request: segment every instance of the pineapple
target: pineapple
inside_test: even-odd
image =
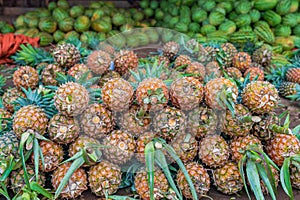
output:
[[[113,130],[114,126],[114,120],[111,111],[107,109],[105,105],[95,103],[88,106],[81,116],[81,128],[85,134],[91,137],[96,138],[100,138],[98,139],[105,137],[109,132]]]
[[[120,165],[125,163],[131,159],[134,155],[136,145],[135,141],[133,137],[130,133],[120,130],[113,130],[109,135],[105,137],[103,141],[103,145],[109,147],[102,150],[106,159],[107,160],[115,164],[116,164]]]
[[[154,131],[158,133],[159,136],[168,141],[171,141],[175,136],[184,132],[186,128],[186,117],[184,113],[180,110],[176,108],[172,107],[166,107],[155,115],[153,122]]]
[[[272,111],[277,107],[279,98],[277,88],[276,90],[275,86],[270,83],[266,81],[255,81],[248,84],[247,84],[242,93],[242,98],[243,104],[249,108],[251,112],[258,114],[260,114],[267,113]]]
[[[18,138],[21,138],[21,135],[26,132],[30,130],[36,132],[41,135],[45,134],[48,123],[48,119],[43,109],[40,108],[34,105],[29,105],[21,108],[16,112],[13,121],[13,129]]]
[[[203,197],[202,196],[207,194],[210,188],[210,179],[209,175],[204,167],[199,164],[195,162],[191,162],[187,164],[185,164],[185,167],[188,173],[191,178],[197,193],[198,197],[199,198]],[[184,175],[181,169],[180,169],[177,174],[177,183],[184,196],[188,199],[193,199],[193,197],[190,191],[190,188]]]
[[[234,194],[242,190],[244,185],[243,186],[243,181],[241,176],[239,172],[239,169],[237,164],[232,162],[227,162],[223,167],[216,169],[213,171],[214,185],[216,186],[218,191],[220,191],[225,194],[230,195]]]
[[[67,73],[71,76],[75,78],[77,80],[79,80],[82,76],[84,74],[88,72],[89,70],[89,68],[84,64],[76,64],[70,68]],[[91,79],[93,77],[91,72],[89,72],[86,79]]]
[[[99,51],[94,51],[88,56],[87,61],[87,65],[90,70],[94,73],[98,75],[102,75],[106,73],[109,70],[112,60],[109,53],[103,52],[105,51],[97,50]]]
[[[233,58],[238,52],[236,48],[233,44],[229,43],[225,43],[221,45],[221,49],[223,50],[224,54],[223,63],[225,67],[226,68],[227,68],[231,67]]]
[[[250,74],[249,77],[249,78],[251,81],[255,79],[257,76],[257,80],[259,81],[263,81],[264,79],[264,72],[261,68],[257,67],[251,67],[247,69],[244,73],[244,77],[245,77],[249,74]]]
[[[0,130],[6,129],[8,125],[9,121],[12,117],[12,114],[6,110],[5,110],[1,108],[0,109]]]
[[[158,65],[162,65],[161,64],[166,67],[169,67],[170,63],[170,61],[168,57],[163,56],[159,56],[157,57],[158,63]]]
[[[187,66],[191,64],[191,62],[192,62],[190,57],[186,55],[180,55],[176,57],[174,64],[174,68],[179,71],[183,71]]]
[[[139,171],[138,171],[135,177],[134,182],[135,187],[137,192],[139,196],[142,200],[149,200],[150,198],[149,184],[148,179],[148,175],[146,169],[143,169],[143,168]],[[169,188],[169,185],[167,180],[164,174],[161,170],[155,169],[154,174],[154,199],[156,200],[163,199]]]
[[[243,77],[243,76],[241,72],[238,68],[232,67],[228,67],[230,68],[226,68],[226,70],[225,70],[228,76],[235,79],[239,79]]]
[[[197,79],[202,83],[204,82],[205,74],[206,76],[205,66],[199,62],[193,62],[187,66],[185,70],[185,73],[188,74]]]
[[[208,45],[204,47],[204,49],[206,52],[208,56],[210,61],[216,61],[218,56],[219,56],[220,50],[221,47],[217,44],[215,44],[211,43],[213,44],[208,44]]]
[[[126,50],[122,50],[115,56],[114,61],[114,66],[116,71],[121,75],[126,75],[130,69],[132,70],[137,68],[138,66],[138,58],[136,54],[132,51]]]
[[[25,97],[25,94],[22,92],[18,91],[18,89],[16,88],[10,88],[9,90],[8,88],[4,94],[3,93],[2,100],[4,108],[6,108],[9,112],[13,113],[14,111],[14,106],[13,102],[20,97]]]
[[[130,106],[133,99],[134,92],[133,88],[130,84],[130,83],[125,80],[121,78],[113,78],[115,79],[111,79],[105,83],[102,89],[102,97],[104,104],[106,104],[110,110],[119,112],[121,111],[128,110]]]
[[[56,169],[62,161],[63,159],[64,154],[63,150],[61,146],[51,141],[40,141],[39,144],[41,151],[42,155],[43,154],[44,163],[43,165],[41,159],[39,162],[39,169],[44,172],[50,172]],[[34,164],[34,154],[32,154],[31,159]]]
[[[57,73],[65,74],[63,73],[65,73],[63,69],[57,65],[53,64],[50,64],[46,65],[42,72],[42,81],[44,85],[54,85],[54,86],[58,85],[58,83],[56,79],[57,77]]]
[[[234,138],[235,139],[231,140],[230,147],[232,156],[232,160],[236,162],[240,162],[239,161],[243,156],[248,146],[252,145],[256,145],[261,149],[263,148],[260,140],[256,137],[252,135],[247,135],[242,137]]]
[[[261,119],[261,121],[254,123],[254,124],[251,131],[252,134],[260,139],[260,140],[265,141],[272,139],[275,134],[275,132],[269,127],[273,124],[279,124],[279,120],[276,114],[277,113],[271,112],[259,116]]]
[[[115,54],[115,50],[114,47],[107,43],[103,42],[101,42],[100,44],[99,42],[99,47],[98,48],[103,51],[110,54],[111,56]]]
[[[268,141],[265,147],[266,151],[269,156],[274,162],[277,166],[282,166],[283,162],[285,158],[300,153],[300,142],[295,135],[289,134],[276,134],[272,139]]]
[[[217,61],[211,61],[207,63],[205,67],[207,77],[208,76],[213,76],[214,78],[218,78],[222,76],[222,73],[220,69],[220,66]]]
[[[173,41],[170,41],[168,42],[163,45],[163,50],[162,48],[163,54],[163,55],[170,59],[171,60],[175,59],[174,58],[178,53],[180,48],[179,44]]]
[[[279,87],[278,90],[279,94],[285,97],[288,96],[297,94],[297,85],[299,88],[299,84],[292,82],[282,82]]]
[[[14,72],[13,77],[13,82],[17,89],[18,87],[19,91],[21,88],[29,89],[28,88],[34,89],[37,87],[39,80],[38,74],[37,70],[29,66],[24,66],[19,68]]]
[[[156,134],[152,132],[146,132],[140,135],[139,136],[136,141],[136,153],[135,155],[138,161],[142,163],[145,163],[145,153],[144,153],[146,145],[153,140],[156,136]]]
[[[297,189],[300,189],[300,172],[298,167],[292,164],[291,163],[290,170],[290,176],[291,182],[293,187]]]
[[[240,52],[236,54],[235,54],[232,61],[232,66],[238,68],[242,73],[246,71],[249,67],[250,69],[251,63],[251,57],[248,53],[244,52]]]
[[[279,175],[279,171],[275,168],[272,166],[270,166],[271,172],[274,178],[275,188],[279,187],[278,186],[278,184],[280,179]],[[267,187],[263,182],[261,179],[260,183],[262,191],[264,194],[269,194],[269,192]]]
[[[194,136],[198,138],[202,138],[207,135],[211,134],[215,134],[218,124],[218,118],[215,112],[211,109],[204,105],[201,106],[191,111],[187,114],[187,126],[188,132],[194,135]]]
[[[77,83],[73,82],[67,82],[59,87],[56,91],[54,98],[54,102],[55,106],[60,113],[69,116],[77,116],[83,112],[87,107],[89,102],[89,94],[87,90],[81,85]]]
[[[173,104],[173,105],[182,110],[191,110],[199,106],[199,105],[203,98],[204,94],[203,95],[204,91],[202,84],[195,78],[191,77],[185,77],[178,79],[173,82],[170,88],[170,98]]]
[[[75,46],[75,45],[68,43],[61,43],[63,44],[58,44],[53,50],[53,56],[56,63],[61,67],[65,68],[69,68],[73,66],[79,62],[81,57],[80,52]]]
[[[59,113],[58,113],[51,118],[48,125],[48,129],[49,137],[51,140],[60,144],[68,144],[72,142],[78,137],[80,132],[80,128],[78,120],[73,117],[68,117]]]
[[[122,175],[121,168],[118,166],[107,161],[104,160],[102,161],[96,165],[92,166],[88,172],[88,175],[89,185],[93,193],[97,195],[98,196],[100,196],[105,197],[103,196],[114,194],[118,189],[121,184],[122,179]]]
[[[80,168],[78,168],[72,175],[65,186],[60,194],[61,198],[72,199],[73,199],[81,195],[84,191],[88,189],[87,184],[88,184],[87,175],[84,169]],[[68,162],[61,165],[53,172],[51,182],[54,189],[56,190],[69,169],[72,163]]]
[[[269,66],[271,63],[273,54],[271,50],[266,47],[263,46],[257,49],[253,52],[252,57],[253,62],[255,62],[259,64],[264,67],[269,67]]]
[[[105,83],[111,79],[116,78],[121,78],[121,76],[118,72],[110,70],[106,73],[100,78],[99,83],[98,83],[101,88],[103,87]]]
[[[1,134],[0,135],[0,157],[2,158],[6,158],[12,155],[13,156],[16,158],[20,157],[19,156],[18,148],[19,144],[19,140],[16,135],[13,131],[8,131],[10,132],[4,132]],[[2,174],[3,170],[2,172],[0,174]]]
[[[287,70],[286,77],[287,81],[288,81],[300,84],[300,68],[291,68]]]
[[[207,135],[200,141],[199,148],[199,157],[203,163],[207,166],[211,168],[216,168],[224,166],[227,163],[229,159],[230,153],[229,146],[225,140],[224,138],[223,138],[219,135]]]

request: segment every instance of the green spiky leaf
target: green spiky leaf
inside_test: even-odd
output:
[[[147,180],[149,188],[150,195],[150,199],[154,199],[154,171],[155,173],[154,165],[155,159],[154,161],[155,149],[154,144],[155,143],[151,142],[147,144],[145,148],[145,155],[147,175]]]

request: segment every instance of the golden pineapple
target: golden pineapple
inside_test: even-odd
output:
[[[259,48],[254,51],[252,57],[253,62],[255,62],[259,64],[264,67],[269,67],[269,66],[271,63],[273,54],[271,50],[264,46],[263,46]]]
[[[99,83],[98,83],[101,88],[103,87],[105,83],[111,79],[116,78],[121,78],[121,76],[118,72],[110,70],[106,73],[100,78]]]
[[[10,132],[5,132],[1,134],[0,135],[0,157],[3,158],[7,158],[12,155],[13,156],[16,158],[20,157],[19,156],[18,148],[19,146],[19,140],[16,135],[13,131],[8,131]],[[1,174],[4,172],[2,171],[0,173]]]
[[[85,134],[91,137],[96,138],[100,138],[98,139],[105,137],[109,132],[113,130],[114,126],[114,121],[113,116],[111,111],[106,108],[106,106],[98,103],[95,103],[88,106],[81,116],[81,128]]]
[[[15,88],[9,88],[11,89],[7,89],[5,93],[4,93],[2,97],[2,101],[4,108],[6,108],[9,112],[13,113],[14,111],[14,106],[13,102],[17,99],[21,97],[25,97],[25,94],[22,92],[17,90],[19,89]]]
[[[211,61],[207,63],[205,67],[207,77],[208,76],[213,76],[214,78],[218,78],[222,76],[222,72],[221,72],[219,63],[216,61]]]
[[[100,50],[96,51],[94,51],[88,56],[87,61],[87,65],[90,70],[94,73],[98,75],[102,75],[106,73],[109,69],[111,64],[112,58],[111,60],[110,54]]]
[[[34,89],[37,87],[39,80],[38,74],[37,70],[29,66],[24,66],[19,68],[14,72],[13,77],[13,82],[17,89],[21,90],[21,88],[29,89],[28,88]]]
[[[87,107],[89,102],[89,92],[81,85],[77,83],[73,82],[67,82],[59,87],[56,92],[54,98],[54,102],[55,106],[60,113],[69,116],[77,116],[83,112]]]
[[[58,44],[53,50],[53,56],[56,63],[60,66],[64,68],[69,68],[73,66],[79,62],[81,57],[80,52],[75,46],[75,45],[68,43],[61,43],[63,44]]]
[[[114,194],[118,189],[121,184],[122,180],[122,175],[121,168],[118,166],[107,161],[104,160],[102,161],[96,165],[92,166],[88,172],[88,175],[89,185],[93,193],[97,195],[98,196],[100,196],[105,197],[103,196]]]
[[[282,82],[279,87],[278,90],[279,94],[285,97],[291,95],[295,95],[297,93],[297,89],[296,88],[298,84],[293,82]]]
[[[163,55],[170,59],[170,60],[174,60],[173,59],[177,54],[178,53],[180,48],[179,44],[173,41],[169,41],[171,42],[168,42],[163,45],[163,50],[162,48],[163,54]]]
[[[42,81],[44,85],[52,85],[56,86],[58,83],[56,79],[57,77],[57,73],[65,74],[64,69],[59,66],[55,64],[49,64],[47,65],[46,65],[42,72]]]
[[[186,55],[178,55],[180,56],[176,57],[174,64],[174,68],[179,71],[183,71],[188,65],[190,65],[192,61],[190,57]]]
[[[203,82],[206,74],[205,67],[205,66],[199,62],[193,62],[187,66],[185,70],[185,74],[186,73],[190,75],[195,78],[197,78],[202,84]]]
[[[278,92],[274,85],[266,81],[255,81],[248,84],[247,84],[242,93],[242,98],[243,104],[249,108],[251,112],[258,114],[260,114],[267,113],[272,111],[277,107],[279,98]]]
[[[164,56],[159,56],[157,57],[158,65],[159,65],[163,64],[165,67],[169,67],[170,63],[170,61],[168,57]]]
[[[281,167],[283,163],[285,158],[300,153],[300,142],[295,135],[289,134],[276,134],[273,139],[269,140],[266,145],[265,147],[267,153],[277,166]]]
[[[51,140],[60,144],[68,144],[72,142],[78,137],[80,132],[80,128],[79,123],[77,119],[73,117],[68,117],[59,113],[58,113],[51,118],[48,125],[48,129],[49,137]]]
[[[263,141],[267,141],[273,138],[273,137],[276,133],[269,127],[274,124],[276,125],[279,124],[279,120],[276,113],[272,112],[258,116],[262,119],[258,122],[254,123],[254,124],[251,131],[252,134],[257,137],[261,140]]]
[[[134,155],[136,145],[135,141],[133,137],[130,133],[120,130],[113,130],[109,135],[105,137],[103,141],[103,145],[109,147],[103,149],[103,152],[105,159],[115,164],[121,165],[125,163],[131,159]]]
[[[130,84],[130,83],[125,80],[121,78],[113,78],[115,79],[111,79],[105,83],[102,89],[102,98],[104,103],[110,110],[119,112],[121,111],[128,110],[132,102],[134,93],[133,87]]]
[[[209,175],[204,167],[199,164],[195,162],[191,162],[187,164],[185,164],[185,167],[188,173],[191,178],[197,193],[198,197],[199,198],[203,197],[202,196],[207,194],[210,188],[210,179]],[[190,188],[184,175],[182,171],[183,170],[179,170],[177,174],[177,183],[184,196],[188,199],[193,199],[193,197],[190,191]]]
[[[232,64],[232,62],[234,55],[238,53],[237,49],[236,48],[233,44],[229,43],[225,43],[221,45],[221,49],[223,50],[224,54],[225,55],[223,59],[223,63],[226,68],[229,68]]]
[[[208,44],[210,45],[206,45],[204,48],[204,49],[206,52],[208,57],[210,58],[207,58],[211,61],[216,61],[217,57],[220,52],[220,47],[217,45],[211,44],[213,45]]]
[[[21,138],[22,134],[28,131],[31,131],[36,132],[41,135],[43,135],[46,133],[46,129],[48,124],[48,119],[44,111],[40,108],[34,105],[29,105],[23,107],[16,112],[13,121],[13,129],[18,138]]]
[[[207,166],[211,168],[216,168],[224,166],[228,161],[229,159],[230,153],[229,146],[223,137],[219,136],[221,135],[208,135],[203,138],[200,142],[199,147],[199,157],[203,163]]]
[[[249,79],[252,81],[253,80],[257,77],[258,77],[257,80],[259,81],[263,81],[264,79],[264,72],[261,68],[257,67],[251,67],[247,69],[244,73],[244,77],[245,77],[250,73]]]
[[[88,189],[87,184],[88,184],[87,175],[84,169],[82,168],[78,168],[72,175],[63,189],[60,195],[61,198],[72,199],[73,199],[81,195],[84,191]],[[57,189],[63,178],[66,174],[70,167],[72,163],[68,162],[61,165],[53,172],[51,182],[54,189],[57,190]]]
[[[0,125],[1,129],[5,129],[7,126],[10,118],[12,118],[12,114],[6,110],[5,110],[1,108],[0,109]]]
[[[239,79],[243,77],[243,76],[240,70],[234,67],[228,67],[230,68],[226,68],[226,70],[225,70],[228,76],[235,79]]]
[[[114,65],[115,69],[120,75],[124,75],[128,73],[130,68],[132,70],[137,68],[138,66],[138,58],[136,54],[132,51],[126,50],[122,50],[115,56],[114,61]]]
[[[230,163],[227,163],[222,167],[214,170],[213,172],[214,184],[217,188],[217,190],[223,192],[221,193],[227,194],[229,195],[234,194],[242,190],[244,185],[243,186],[243,181],[241,175],[240,177],[239,169],[237,164],[232,162],[228,162]]]
[[[145,163],[145,153],[144,153],[146,145],[153,140],[156,136],[156,134],[152,132],[145,132],[138,137],[136,141],[136,153],[135,155],[138,161],[142,163]]]
[[[148,183],[148,175],[146,169],[144,169],[142,168],[136,175],[134,181],[134,183],[137,193],[142,200],[150,200],[150,193]],[[155,169],[154,174],[154,198],[155,200],[164,199],[165,195],[167,192],[169,188],[169,185],[167,180],[164,174],[161,170]]]
[[[199,105],[203,98],[204,94],[203,95],[204,91],[202,84],[195,78],[191,77],[185,77],[178,79],[173,82],[170,88],[170,97],[173,104],[173,105],[182,110],[191,110],[199,106]]]
[[[288,69],[288,70],[286,74],[286,77],[287,81],[288,81],[300,84],[300,68],[292,68]]]
[[[83,74],[87,73],[89,71],[89,67],[88,69],[87,65],[83,64],[76,64],[70,68],[67,73],[71,76],[75,78],[77,80],[79,80]],[[91,72],[89,72],[86,79],[91,79],[93,77]]]
[[[64,154],[63,150],[61,146],[51,141],[40,141],[39,144],[41,149],[42,155],[43,153],[44,165],[40,159],[39,162],[39,169],[44,172],[50,172],[54,170],[59,166],[63,159]],[[34,154],[32,154],[31,159],[34,164]]]
[[[244,52],[240,52],[236,54],[235,54],[232,61],[232,66],[238,68],[242,73],[246,71],[249,67],[250,69],[251,63],[251,57],[248,53]]]

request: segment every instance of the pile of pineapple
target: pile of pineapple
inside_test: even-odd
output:
[[[249,185],[258,200],[268,194],[275,199],[279,178],[288,196],[293,197],[292,188],[300,189],[299,157],[300,149],[300,140],[295,136],[300,127],[290,130],[288,115],[283,125],[280,120],[284,115],[278,115],[273,111],[279,104],[279,95],[275,86],[264,80],[264,70],[271,66],[272,52],[264,47],[257,48],[252,54],[238,49],[231,43],[217,44],[199,44],[195,39],[164,42],[157,50],[146,57],[140,57],[137,49],[116,49],[108,43],[102,43],[84,59],[80,49],[71,43],[60,43],[52,49],[51,54],[53,63],[40,63],[36,66],[19,66],[13,74],[14,87],[5,90],[2,96],[0,150],[1,194],[9,198],[8,188],[21,199],[37,199],[39,195],[49,199],[59,198],[74,199],[89,189],[97,196],[115,199],[121,199],[116,194],[120,188],[134,186],[134,197],[142,199],[198,199],[209,194],[209,190],[214,186],[221,192],[229,195],[238,193]]]

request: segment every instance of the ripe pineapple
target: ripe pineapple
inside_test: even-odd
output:
[[[109,147],[103,149],[103,153],[106,159],[107,160],[115,164],[116,164],[120,165],[125,163],[130,160],[133,156],[135,151],[136,145],[135,141],[133,137],[130,133],[120,130],[113,130],[109,135],[105,137],[103,141],[103,145]]]
[[[291,163],[290,170],[290,176],[291,182],[293,187],[297,189],[300,189],[300,172],[297,166],[296,166],[292,164]]]
[[[195,78],[191,77],[185,77],[178,79],[173,82],[170,88],[170,97],[173,104],[173,105],[182,110],[191,110],[199,106],[199,105],[203,98],[204,94],[203,95],[204,91],[202,84]]]
[[[80,114],[87,108],[89,101],[89,94],[87,90],[81,85],[77,83],[73,82],[67,82],[59,87],[56,92],[54,98],[54,102],[55,106],[60,113],[64,115],[71,116],[76,116]]]
[[[35,89],[37,87],[39,79],[37,70],[29,66],[24,66],[19,68],[14,72],[13,77],[13,82],[17,89],[18,87],[19,91],[22,87],[26,89],[31,88],[31,89]]]
[[[112,60],[109,53],[106,53],[105,51],[97,50],[99,51],[94,51],[88,56],[87,61],[87,65],[90,70],[94,73],[98,75],[102,75],[104,74],[109,70],[111,63]]]
[[[168,141],[171,141],[175,136],[184,132],[186,128],[186,117],[184,113],[180,110],[176,108],[172,107],[166,107],[155,115],[153,122],[154,131],[158,133],[158,135]]]
[[[16,112],[13,121],[13,129],[18,138],[21,138],[21,135],[27,131],[31,130],[32,131],[39,133],[41,135],[45,134],[48,123],[48,119],[43,109],[40,108],[34,105],[29,105],[21,108]]]
[[[2,101],[4,108],[6,108],[9,112],[13,113],[14,111],[14,106],[13,102],[20,97],[25,97],[25,94],[22,92],[18,91],[18,89],[16,88],[9,88],[11,89],[7,89],[5,93],[4,93],[2,97]]]
[[[244,185],[243,186],[243,181],[241,175],[240,177],[239,169],[237,164],[232,162],[228,162],[230,163],[227,163],[222,167],[214,170],[213,172],[214,184],[217,188],[217,190],[223,192],[221,193],[227,194],[229,195],[234,194],[242,190]]]
[[[277,189],[278,185],[280,179],[279,175],[279,171],[272,166],[270,166],[272,175],[273,175],[274,179],[275,186]],[[260,183],[263,194],[269,194],[268,188],[267,187],[263,182],[261,179]]]
[[[133,99],[134,92],[133,88],[130,84],[130,83],[125,80],[121,78],[113,78],[115,79],[111,79],[105,83],[102,89],[102,97],[104,104],[106,104],[110,110],[119,112],[121,111],[128,110],[130,106]]]
[[[9,119],[12,118],[12,114],[6,110],[5,110],[1,108],[0,109],[0,124],[1,130],[6,129],[9,122]]]
[[[226,68],[226,72],[228,76],[235,79],[239,79],[243,77],[243,76],[240,70],[234,67],[228,67],[230,68]]]
[[[255,81],[248,84],[247,84],[242,93],[242,98],[243,104],[249,108],[251,112],[258,114],[268,113],[269,112],[273,111],[273,109],[277,107],[279,98],[277,88],[276,90],[275,86],[270,83],[266,81]]]
[[[206,75],[205,66],[199,62],[193,62],[187,66],[185,70],[185,73],[188,74],[197,79],[202,83],[203,83],[205,76]]]
[[[190,57],[186,55],[180,55],[177,57],[176,58],[174,62],[174,68],[179,71],[183,71],[187,66],[191,64],[191,62],[192,62]]]
[[[114,65],[115,69],[120,75],[124,75],[128,73],[129,69],[131,69],[132,70],[137,68],[138,66],[138,58],[136,54],[132,51],[126,50],[122,50],[115,56],[114,61]]]
[[[145,153],[144,153],[146,145],[156,137],[156,134],[152,132],[145,132],[138,137],[136,141],[136,153],[135,155],[138,161],[142,163],[145,163]]]
[[[89,185],[93,193],[97,195],[98,196],[104,196],[114,194],[118,189],[121,183],[122,179],[122,175],[121,168],[118,166],[109,162],[104,160],[105,161],[102,161],[96,165],[92,166],[89,171],[88,174]]]
[[[249,67],[250,69],[251,63],[251,57],[248,53],[244,52],[238,52],[238,53],[234,55],[232,62],[232,66],[238,68],[241,72],[245,72]]]
[[[67,73],[71,76],[75,78],[77,80],[79,80],[83,74],[87,73],[89,70],[89,68],[84,64],[76,64],[70,68]],[[89,72],[86,79],[91,79],[93,77],[91,72]]]
[[[300,68],[291,68],[287,70],[286,77],[287,81],[288,81],[300,84]]]
[[[211,134],[215,134],[218,124],[218,119],[216,113],[211,109],[206,106],[203,105],[191,111],[187,114],[187,126],[188,132],[194,135],[194,136],[198,138],[202,138],[207,135]]]
[[[109,44],[105,43],[106,42],[103,42],[99,43],[99,49],[105,52],[110,54],[111,56],[115,54],[115,50],[114,47]]]
[[[146,169],[144,169],[142,168],[136,175],[134,180],[134,184],[137,192],[139,196],[142,200],[148,200],[150,199],[150,195],[148,183],[148,175]],[[157,169],[155,169],[154,174],[154,198],[155,200],[164,199],[165,195],[167,192],[169,188],[169,185],[167,180],[163,172]]]
[[[113,116],[111,111],[107,109],[105,105],[95,103],[88,106],[81,116],[81,128],[85,134],[91,137],[96,138],[102,138],[106,136],[109,132],[113,130],[114,126],[114,121]]]
[[[39,169],[44,172],[50,172],[56,169],[62,161],[63,159],[64,154],[63,150],[61,146],[51,141],[42,141],[39,143],[41,151],[43,155],[44,163],[44,165],[43,165],[41,160],[39,160]],[[34,154],[32,154],[31,159],[33,163],[34,161]]]
[[[207,77],[208,76],[213,76],[214,78],[218,78],[222,76],[222,72],[221,72],[219,63],[216,61],[211,61],[207,63],[205,67]]]
[[[44,85],[54,85],[54,86],[58,85],[58,83],[56,79],[57,77],[57,73],[65,74],[63,73],[65,73],[63,69],[59,66],[55,64],[50,64],[46,65],[42,72],[42,81]]]
[[[69,68],[73,66],[79,62],[81,57],[79,50],[75,47],[75,45],[68,43],[61,43],[63,44],[58,44],[53,50],[53,56],[56,63],[61,67],[65,68]]]
[[[84,191],[88,189],[87,184],[88,184],[87,175],[84,169],[82,168],[78,168],[72,175],[63,189],[60,195],[61,198],[72,199],[73,199],[81,195]],[[54,189],[57,190],[58,187],[64,176],[65,176],[71,165],[71,164],[72,163],[68,162],[61,165],[53,172],[51,182]]]
[[[257,137],[261,140],[263,141],[267,141],[273,138],[273,137],[276,133],[269,127],[273,124],[279,124],[279,120],[276,113],[272,112],[258,116],[261,118],[261,121],[254,123],[254,124],[251,131],[252,134]]]
[[[206,52],[208,56],[210,61],[216,61],[219,53],[220,53],[220,49],[221,47],[219,45],[215,44],[208,44],[208,45],[204,47],[204,49]]]
[[[157,57],[158,63],[158,65],[162,65],[161,64],[166,67],[169,67],[170,63],[170,61],[168,57],[164,56],[159,56]]]
[[[272,139],[268,141],[265,147],[266,151],[269,156],[274,162],[277,166],[282,166],[283,162],[285,158],[300,153],[300,142],[295,135],[289,134],[276,134]]]
[[[203,197],[202,196],[207,194],[210,188],[210,178],[205,168],[199,164],[195,162],[192,162],[184,165],[188,173],[191,178],[197,193],[198,197],[199,198]],[[193,199],[192,195],[190,191],[190,188],[182,171],[183,170],[179,170],[177,174],[177,183],[184,196],[188,199]]]
[[[244,153],[248,146],[252,145],[256,145],[261,149],[263,149],[261,142],[258,138],[252,135],[241,136],[243,137],[233,138],[235,139],[231,140],[230,147],[232,156],[232,160],[236,162],[240,162],[238,161],[243,157]]]
[[[224,54],[223,63],[225,67],[226,68],[227,68],[231,67],[233,58],[235,54],[239,53],[238,52],[236,48],[233,44],[229,43],[225,43],[221,45],[221,49],[223,50]]]
[[[259,81],[263,81],[264,79],[264,72],[261,68],[257,67],[251,67],[247,69],[244,73],[244,77],[245,77],[249,74],[247,73],[250,73],[249,79],[252,81],[253,80],[257,77],[258,77],[257,80]]]
[[[48,129],[49,137],[51,140],[60,144],[68,144],[72,142],[79,136],[80,130],[79,124],[78,120],[73,117],[68,117],[59,113],[58,113],[51,118],[48,125]]]
[[[176,55],[178,54],[180,48],[179,44],[173,41],[169,41],[171,42],[168,42],[163,45],[163,50],[162,48],[163,54],[163,55],[170,59],[171,60],[173,60]]]
[[[19,156],[18,148],[19,144],[19,140],[16,135],[13,131],[8,131],[10,132],[5,132],[1,134],[0,135],[0,157],[2,158],[6,158],[12,155],[16,158],[20,157]],[[2,174],[1,172],[0,174]]]
[[[103,87],[105,83],[109,81],[110,79],[117,78],[121,78],[121,76],[118,72],[110,70],[102,76],[99,81],[99,83],[98,83],[101,88]]]
[[[285,97],[290,95],[294,95],[297,94],[297,88],[296,90],[297,85],[299,88],[299,84],[292,82],[282,82],[279,87],[278,90],[279,94]]]
[[[207,166],[211,168],[216,168],[224,166],[227,163],[229,159],[230,153],[229,146],[225,140],[224,138],[219,135],[207,135],[200,141],[199,148],[199,157],[203,163]]]
[[[271,63],[273,54],[271,50],[266,47],[263,46],[259,48],[254,51],[252,57],[253,62],[255,62],[259,64],[264,67],[269,67],[269,66]]]

